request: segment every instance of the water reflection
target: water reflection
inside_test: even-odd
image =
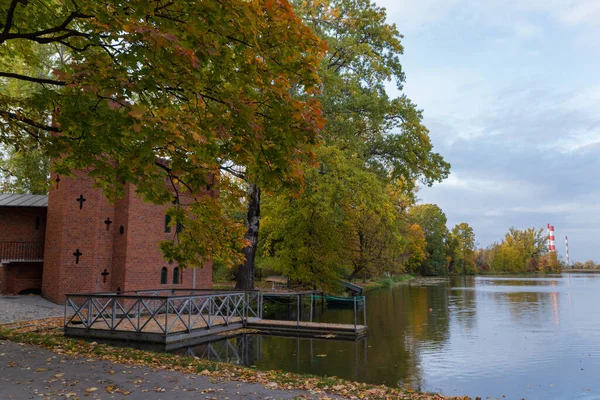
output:
[[[519,286],[557,286],[562,278],[559,276],[553,275],[553,277],[477,277],[474,279],[478,285]]]
[[[495,277],[463,277],[441,280],[429,280],[369,293],[367,299],[367,320],[370,334],[365,340],[354,342],[253,335],[238,336],[219,343],[198,346],[187,350],[196,356],[254,366],[260,369],[277,369],[321,375],[333,375],[355,380],[405,386],[427,391],[440,391],[447,395],[485,396],[516,398],[600,398],[600,382],[594,375],[600,367],[600,308],[595,306],[600,300],[600,282],[597,276],[568,275],[564,277],[533,278]],[[317,312],[315,320],[329,322],[352,322],[352,309]]]

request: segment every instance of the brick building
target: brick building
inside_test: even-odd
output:
[[[210,263],[199,269],[181,269],[177,264],[165,261],[158,246],[159,241],[172,239],[176,228],[167,227],[165,213],[167,206],[159,206],[143,202],[135,193],[134,187],[128,184],[125,188],[125,196],[110,204],[99,189],[93,188],[91,180],[82,172],[76,178],[62,177],[50,191],[48,196],[0,194],[0,294],[39,292],[46,298],[57,303],[64,303],[66,293],[109,291],[126,291],[162,288],[210,288],[212,284],[212,267]]]

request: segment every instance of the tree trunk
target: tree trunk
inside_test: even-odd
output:
[[[260,216],[260,189],[254,184],[250,183],[248,187],[248,202],[247,225],[247,232],[245,236],[251,243],[244,250],[245,260],[243,265],[239,266],[236,276],[236,289],[240,289],[245,290],[254,289],[254,275],[255,259],[258,240]]]

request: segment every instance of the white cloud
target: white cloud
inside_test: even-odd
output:
[[[573,26],[578,26],[582,24],[597,24],[600,19],[600,2],[597,0],[572,0],[564,3],[570,4],[564,8],[566,9],[561,10],[560,16],[562,21],[567,24]]]

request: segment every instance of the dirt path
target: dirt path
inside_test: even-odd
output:
[[[163,399],[318,399],[324,396],[314,396],[307,392],[266,387],[260,384],[245,383],[234,381],[217,380],[207,376],[180,373],[175,371],[153,370],[151,368],[113,363],[107,361],[62,355],[37,347],[19,344],[7,341],[0,341],[0,398],[5,399],[70,399],[92,398],[97,399],[141,399],[146,400]]]

